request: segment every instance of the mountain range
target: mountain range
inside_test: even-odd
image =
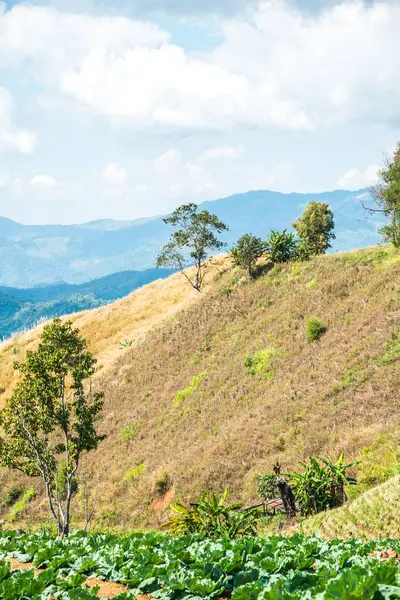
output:
[[[125,270],[141,271],[154,268],[157,254],[170,235],[171,229],[163,223],[162,217],[127,221],[103,220],[77,225],[23,225],[5,218],[0,218],[0,285],[26,288],[37,285],[62,283],[78,284]],[[201,207],[213,212],[229,226],[229,230],[224,236],[224,240],[229,246],[244,233],[252,233],[265,239],[271,229],[290,228],[291,223],[302,213],[306,204],[311,200],[327,202],[334,211],[336,239],[331,251],[344,250],[376,244],[379,238],[376,219],[368,219],[360,200],[368,195],[367,190],[350,191],[340,190],[316,194],[281,193],[261,190],[244,193],[217,200],[202,203]]]
[[[110,275],[81,284],[72,285],[67,283],[39,286],[28,288],[15,288],[4,286],[0,286],[0,339],[6,338],[17,332],[34,326],[38,321],[98,307],[123,297],[140,287],[157,279],[166,277],[171,274],[171,270],[154,268],[142,271],[124,271]]]

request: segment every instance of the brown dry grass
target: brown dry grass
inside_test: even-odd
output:
[[[272,463],[278,459],[285,470],[296,468],[299,461],[311,455],[323,454],[335,458],[343,449],[350,460],[358,458],[360,449],[390,428],[398,426],[400,418],[399,382],[400,360],[383,367],[377,363],[392,332],[398,326],[400,315],[400,254],[388,248],[375,248],[351,253],[321,257],[308,263],[277,267],[257,280],[243,282],[244,272],[231,268],[214,279],[206,294],[195,297],[179,278],[153,284],[151,316],[142,321],[153,323],[152,330],[131,349],[116,352],[114,348],[123,335],[134,336],[134,328],[123,334],[114,331],[113,322],[130,322],[129,315],[118,316],[122,301],[107,309],[107,341],[103,340],[100,312],[95,311],[75,319],[85,336],[90,331],[89,345],[103,357],[107,357],[108,371],[95,383],[105,391],[106,399],[102,428],[109,437],[88,459],[88,467],[100,476],[97,515],[101,525],[146,526],[159,524],[167,515],[154,501],[154,487],[160,474],[167,472],[173,484],[174,501],[194,499],[205,489],[230,490],[232,500],[250,501],[255,494],[254,473],[271,471]],[[244,363],[247,355],[265,348],[274,348],[277,352],[271,363],[275,374],[272,379],[247,373]],[[315,344],[306,344],[305,323],[310,316],[318,316],[328,327],[327,333]],[[159,288],[173,286],[179,298],[174,316],[165,321]],[[365,382],[343,387],[343,374],[357,365],[368,374]],[[174,401],[177,392],[186,389],[196,375],[206,373],[197,388],[177,405]],[[121,440],[121,430],[138,419],[142,422],[135,439],[129,442]],[[29,509],[30,518],[40,519],[45,515],[45,507],[36,499]],[[146,472],[130,482],[124,478],[126,472],[143,463]]]
[[[135,291],[126,297],[111,304],[95,309],[67,316],[80,330],[98,361],[98,375],[104,374],[121,355],[120,345],[124,340],[133,341],[134,345],[138,345],[148,331],[164,320],[171,317],[185,306],[195,301],[199,295],[197,291],[192,290],[179,273],[164,280],[157,280]],[[13,368],[14,361],[23,359],[27,351],[36,347],[43,325],[34,328],[0,343],[0,404],[9,395],[16,381]],[[221,268],[224,259],[217,257],[213,262],[209,277]]]

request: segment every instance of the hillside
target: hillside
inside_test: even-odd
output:
[[[385,537],[394,538],[399,537],[400,527],[400,476],[398,475],[380,485],[367,491],[352,502],[342,507],[323,514],[317,515],[303,522],[301,529],[305,535],[318,535],[325,538],[334,539],[338,537],[375,538],[381,538]]]
[[[114,274],[78,285],[62,284],[48,286],[44,285],[31,288],[15,288],[0,286],[0,340],[9,337],[14,333],[30,328],[42,319],[47,319],[98,307],[125,296],[135,289],[160,278],[165,278],[171,274],[171,270],[154,268],[143,271],[126,271]]]
[[[381,447],[385,440],[397,445],[396,431],[400,420],[398,385],[400,370],[400,343],[397,335],[400,312],[400,253],[384,246],[363,250],[321,257],[307,263],[277,266],[255,281],[248,281],[245,273],[231,266],[229,260],[220,259],[202,296],[191,291],[179,275],[149,285],[114,304],[73,317],[99,361],[100,372],[94,386],[104,390],[106,399],[101,429],[109,436],[83,466],[93,481],[92,494],[97,494],[97,523],[126,526],[153,525],[164,521],[170,500],[196,499],[203,490],[229,488],[231,500],[251,501],[255,497],[254,473],[269,471],[277,458],[286,470],[298,468],[298,462],[312,455],[324,454],[334,458],[343,450],[349,460],[374,456],[380,468],[373,476],[367,473],[368,460],[361,463],[364,481],[384,481],[398,466],[397,453],[386,456]],[[15,356],[22,357],[26,348],[34,346],[37,331],[3,344],[0,365],[0,380],[6,396],[12,385],[11,363]],[[305,336],[306,320],[315,315],[324,321],[327,331],[318,343],[307,344]],[[27,518],[47,517],[41,494],[29,505]],[[3,472],[4,495],[18,479]],[[119,341],[125,338],[136,340],[132,347],[119,347]],[[167,496],[159,497],[155,490],[168,487]],[[33,485],[25,479],[24,488]],[[78,493],[77,506],[83,506]]]
[[[121,221],[105,220],[79,225],[67,225],[25,226],[0,217],[0,285],[20,287],[56,283],[63,281],[76,284],[128,269],[141,270],[153,268],[161,246],[167,241],[170,232],[160,217],[133,221]],[[337,237],[333,247],[333,251],[367,246],[378,242],[376,217],[367,219],[359,198],[366,195],[365,189],[354,192],[341,190],[317,194],[285,194],[261,190],[236,195],[202,204],[204,208],[213,212],[231,228],[223,237],[229,246],[245,233],[251,233],[265,238],[271,229],[283,229],[300,215],[310,199],[330,203],[335,215],[335,229]]]

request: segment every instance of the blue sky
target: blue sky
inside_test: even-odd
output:
[[[285,191],[315,192],[338,188],[356,189],[372,184],[385,154],[391,152],[400,137],[400,83],[398,60],[400,53],[400,2],[323,1],[317,0],[54,0],[0,2],[0,215],[25,223],[72,223],[104,218],[128,219],[165,213],[186,201],[200,201],[258,188]]]

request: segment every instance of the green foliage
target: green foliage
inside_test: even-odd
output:
[[[164,471],[156,480],[154,486],[154,493],[160,498],[162,498],[168,491],[171,487],[172,485],[172,481],[167,471]]]
[[[36,490],[33,488],[31,488],[26,491],[21,499],[17,500],[10,510],[7,516],[7,521],[11,523],[15,521],[20,514],[25,511],[26,508],[31,499],[36,495]]]
[[[98,587],[91,590],[83,584],[88,576],[123,583],[129,588],[128,592],[115,597],[116,600],[132,600],[143,596],[173,600],[233,598],[232,600],[360,600],[398,599],[400,568],[396,563],[396,558],[400,553],[400,540],[384,539],[367,542],[355,539],[326,541],[318,537],[307,537],[297,534],[290,537],[279,536],[256,538],[243,537],[239,539],[217,538],[206,538],[191,534],[176,538],[159,533],[143,532],[119,537],[103,533],[89,536],[82,532],[73,533],[67,540],[56,540],[47,532],[31,534],[5,531],[0,533],[0,545],[5,556],[15,556],[24,562],[33,561],[36,567],[46,569],[35,577],[34,569],[12,571],[7,563],[0,561],[0,597],[5,600],[36,600],[48,598],[59,598],[63,600],[84,600],[98,597]]]
[[[319,318],[313,317],[308,319],[306,323],[306,337],[308,342],[311,343],[320,339],[325,332],[326,334],[327,328]]]
[[[376,203],[376,208],[365,208],[371,213],[377,212],[382,214],[388,219],[388,224],[383,227],[379,230],[383,237],[384,241],[391,243],[397,248],[400,247],[400,142],[399,142],[392,158],[387,158],[386,163],[379,173],[379,180],[377,185],[370,190],[370,192]]]
[[[193,378],[187,387],[180,391],[175,395],[174,402],[174,407],[179,407],[184,400],[192,396],[197,390],[202,381],[206,380],[208,375],[207,372],[203,372],[194,376]]]
[[[246,369],[249,374],[254,375],[258,374],[262,376],[267,379],[270,379],[274,377],[274,370],[271,364],[271,359],[278,355],[278,351],[273,348],[265,348],[265,349],[257,351],[246,357],[245,361],[245,365]]]
[[[385,352],[382,357],[377,360],[378,364],[384,366],[391,364],[400,357],[400,329],[396,329],[392,334],[386,345]]]
[[[250,277],[255,277],[257,273],[256,266],[258,259],[265,253],[266,245],[261,239],[250,234],[244,234],[237,242],[235,246],[231,249],[230,253],[235,265],[248,270]]]
[[[272,230],[266,242],[265,248],[268,253],[273,264],[280,263],[284,263],[296,259],[298,251],[298,244],[293,233],[286,230],[279,232]]]
[[[277,486],[277,480],[276,475],[269,474],[267,475],[257,475],[257,489],[259,497],[263,499],[264,501],[273,499],[279,496],[279,490]]]
[[[387,435],[381,435],[369,445],[364,447],[360,453],[360,463],[358,471],[358,479],[361,484],[373,485],[385,482],[392,477],[400,473],[400,447],[396,440]]]
[[[61,319],[56,319],[49,325],[45,326],[37,350],[28,350],[25,362],[15,362],[15,368],[21,376],[12,396],[0,414],[0,420],[5,436],[0,439],[0,462],[3,466],[20,471],[31,477],[41,477],[44,483],[50,512],[57,524],[60,535],[68,535],[73,482],[82,453],[95,449],[104,437],[96,432],[96,423],[103,405],[103,395],[100,391],[92,394],[86,391],[86,381],[94,374],[96,361],[86,349],[85,341],[73,327],[71,322],[62,323]],[[64,503],[58,493],[58,481],[60,470],[64,470],[67,481],[67,493]]]
[[[134,340],[130,340],[126,339],[122,341],[121,340],[119,347],[120,351],[121,350],[132,347],[134,343]]]
[[[368,379],[368,372],[361,369],[360,365],[357,365],[343,373],[342,378],[342,389],[351,388],[355,388],[365,383]]]
[[[130,482],[134,482],[142,475],[146,472],[147,466],[145,462],[141,462],[132,469],[126,472],[124,478],[125,480]]]
[[[120,437],[121,441],[128,442],[133,441],[136,437],[143,422],[141,418],[137,418],[137,420],[132,423],[121,430],[120,435]]]
[[[175,535],[198,534],[206,536],[218,536],[232,539],[237,537],[256,534],[256,523],[258,516],[254,511],[248,510],[242,512],[238,512],[241,507],[240,504],[225,505],[228,493],[226,489],[222,496],[218,499],[213,492],[205,493],[198,503],[191,503],[188,508],[182,504],[171,505],[171,509],[178,515],[163,526]]]
[[[293,225],[297,233],[301,243],[300,253],[302,258],[306,259],[315,255],[324,254],[331,246],[330,241],[336,238],[333,232],[334,226],[334,221],[333,214],[328,204],[312,201],[307,206],[303,214]]]
[[[337,461],[334,463],[323,457],[316,458],[310,457],[309,464],[300,463],[304,469],[303,473],[295,472],[290,474],[290,483],[303,516],[308,516],[329,509],[335,508],[342,505],[346,499],[344,488],[349,485],[353,485],[356,483],[355,479],[347,475],[347,471],[358,463],[345,464],[344,459],[344,454],[342,453]]]
[[[13,488],[8,492],[3,500],[0,504],[0,511],[5,510],[3,509],[13,505],[21,496],[23,492],[21,488],[16,487],[14,488]]]
[[[207,210],[199,211],[197,204],[191,203],[181,206],[173,212],[171,216],[164,219],[163,222],[179,229],[171,235],[170,241],[162,249],[157,261],[157,267],[166,267],[181,271],[193,288],[200,292],[203,284],[206,268],[206,263],[210,252],[222,248],[225,244],[217,238],[217,234],[229,229],[216,215],[210,214]],[[184,270],[186,265],[195,263],[195,278],[190,278]]]
[[[69,469],[67,464],[65,461],[61,461],[59,467],[57,477],[57,490],[59,498],[64,501],[67,499],[68,493],[68,477]],[[74,495],[78,490],[78,482],[75,476],[71,480],[71,494]]]

